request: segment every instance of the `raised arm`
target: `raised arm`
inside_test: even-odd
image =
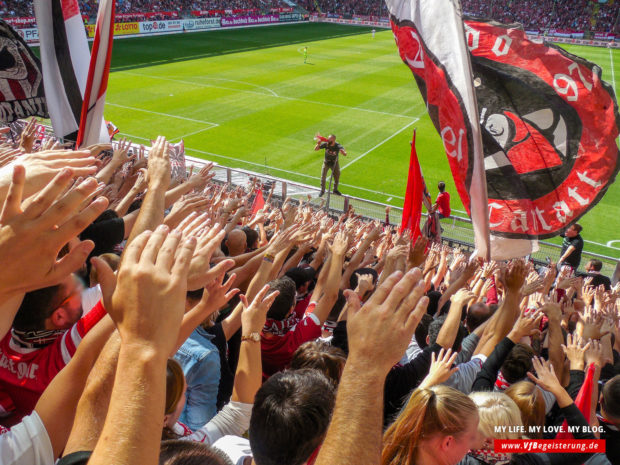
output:
[[[128,247],[118,275],[118,283],[112,299],[112,309],[110,313],[118,328],[122,340],[119,354],[117,370],[109,408],[102,433],[89,461],[91,465],[115,463],[121,465],[128,464],[154,465],[158,463],[161,423],[157,418],[163,418],[165,395],[165,375],[167,359],[177,341],[178,331],[183,315],[189,265],[196,243],[194,237],[182,243],[178,232],[167,234],[167,227],[161,225],[154,233],[142,233]]]
[[[3,304],[0,308],[0,335],[4,336],[11,326],[25,292],[57,284],[72,272],[82,266],[94,246],[92,241],[79,242],[64,258],[58,259],[59,252],[66,243],[72,240],[103,212],[107,206],[107,199],[101,198],[89,203],[87,202],[97,188],[97,183],[94,178],[88,178],[76,187],[66,191],[75,174],[71,169],[63,170],[41,191],[32,200],[27,207],[22,209],[22,204],[26,174],[23,166],[15,165],[13,176],[0,216],[0,255],[5,266],[0,269],[0,300]]]
[[[398,272],[387,278],[363,307],[353,291],[346,291],[350,309],[348,324],[349,340],[349,354],[339,386],[334,413],[324,442],[317,458],[316,465],[355,465],[359,464],[376,465],[380,464],[382,445],[383,393],[386,375],[403,354],[412,337],[416,327],[426,310],[428,298],[422,297],[423,287],[418,285],[422,275],[419,270],[413,269],[405,275]]]
[[[169,145],[165,138],[160,135],[155,143],[149,153],[148,168],[148,189],[144,199],[134,226],[127,242],[129,244],[141,233],[148,230],[152,231],[159,225],[163,223],[165,206],[165,193],[170,183],[171,170],[169,156]]]

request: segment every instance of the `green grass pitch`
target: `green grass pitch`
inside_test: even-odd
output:
[[[312,151],[315,132],[335,133],[350,155],[341,159],[341,189],[343,193],[401,206],[405,188],[412,129],[417,128],[417,148],[423,172],[433,196],[438,180],[446,180],[455,210],[463,210],[455,190],[441,142],[425,111],[425,107],[409,70],[400,61],[391,31],[379,29],[372,40],[369,28],[325,24],[307,23],[119,40],[115,41],[105,117],[138,142],[163,134],[173,141],[184,139],[190,155],[206,158],[229,166],[244,168],[318,186],[323,153]],[[620,188],[617,184],[611,187],[603,200],[583,218],[584,238],[604,244],[612,240],[620,240]],[[597,63],[602,67],[605,81],[612,82],[612,62],[615,66],[614,75],[620,76],[620,51],[601,48],[566,46],[567,50]],[[587,250],[620,256],[620,252],[588,244]],[[308,64],[303,63],[303,46],[308,46]]]

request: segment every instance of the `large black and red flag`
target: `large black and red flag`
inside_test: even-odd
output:
[[[472,66],[482,128],[489,206],[490,223],[494,236],[522,242],[533,239],[554,237],[575,222],[599,201],[613,182],[620,167],[616,140],[619,134],[620,118],[614,92],[610,85],[601,80],[601,67],[551,44],[537,43],[529,40],[520,24],[507,25],[488,20],[465,18],[466,40],[472,56]]]
[[[602,81],[600,68],[557,47],[529,40],[519,24],[504,25],[488,20],[466,19],[463,33],[446,28],[444,19],[462,18],[457,0],[386,0],[391,13],[392,26],[402,58],[412,71],[429,109],[430,116],[441,135],[459,194],[469,213],[477,195],[472,189],[475,164],[480,156],[469,136],[477,131],[458,125],[472,106],[455,82],[455,72],[468,75],[475,89],[477,127],[482,139],[483,175],[488,193],[488,217],[491,231],[491,254],[496,260],[522,256],[538,250],[537,239],[555,236],[577,220],[599,201],[618,172],[619,160],[616,142],[619,132],[619,118],[614,94],[610,86]],[[470,55],[469,64],[463,59],[461,43],[465,43]]]
[[[90,54],[84,25],[77,0],[33,0],[39,33],[40,47],[44,86],[51,122],[56,136],[75,138],[79,127],[83,93],[85,88]]]
[[[0,19],[0,122],[7,124],[11,123],[18,119],[33,116],[47,117],[47,107],[43,87],[40,62],[19,34],[9,25],[4,21]]]
[[[481,131],[478,121],[478,112],[473,80],[470,71],[469,52],[465,43],[463,23],[451,0],[385,0],[391,15],[392,29],[402,58],[412,71],[426,103],[432,120],[441,136],[458,192],[464,205],[472,219],[475,236],[476,254],[487,259],[490,253],[488,212]]]

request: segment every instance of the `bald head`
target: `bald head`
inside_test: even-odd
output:
[[[247,247],[247,237],[244,231],[240,229],[235,229],[229,233],[226,242],[226,246],[229,252],[229,256],[234,257],[242,254],[246,251]]]

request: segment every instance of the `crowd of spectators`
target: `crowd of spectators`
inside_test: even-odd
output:
[[[619,32],[618,16],[620,11],[620,2],[616,1],[601,4],[588,0],[525,0],[517,2],[508,0],[462,0],[463,9],[466,13],[477,16],[487,17],[506,23],[517,22],[523,24],[526,29],[546,30],[551,29],[582,31]],[[171,12],[182,14],[194,11],[232,10],[236,9],[268,11],[273,8],[283,8],[291,6],[282,0],[117,0],[117,12],[123,14],[136,14],[139,20],[140,14],[158,12]],[[387,9],[384,1],[374,0],[302,0],[297,3],[310,12],[341,15],[349,17],[357,16],[387,17]],[[34,17],[33,3],[16,0],[0,0],[0,14],[15,17]],[[82,14],[92,17],[96,15],[98,3],[94,0],[79,0]]]
[[[376,0],[303,0],[298,2],[299,5],[311,12],[340,15],[345,16],[357,16],[355,15],[383,17],[387,16],[387,9],[385,2]]]
[[[616,1],[603,4],[599,4],[590,0],[524,0],[520,1],[502,0],[462,0],[463,11],[474,16],[491,18],[504,23],[517,22],[523,24],[526,28],[542,30],[550,28],[554,28],[563,30],[611,32],[614,27],[618,27],[617,20],[620,9],[620,3]],[[346,16],[387,16],[385,2],[370,0],[304,0],[298,3],[309,11],[313,12]]]
[[[335,217],[308,202],[277,197],[275,183],[262,185],[257,178],[242,186],[215,183],[208,163],[197,172],[184,170],[179,148],[160,136],[147,151],[124,140],[73,150],[42,134],[33,120],[16,137],[7,127],[0,130],[0,416],[0,463],[9,465],[98,464],[373,465],[459,465],[620,463],[620,284],[600,274],[601,262],[589,261],[584,275],[576,275],[580,254],[567,247],[561,263],[537,268],[528,261],[486,262],[421,236],[414,241],[387,222],[370,221],[350,211]],[[606,439],[606,453],[505,453],[495,448],[494,439],[553,439],[559,429],[572,427],[574,439]],[[574,224],[566,236],[576,241],[580,229]]]
[[[617,1],[610,4],[599,4],[590,0],[525,0],[517,2],[511,1],[462,0],[463,12],[476,16],[491,18],[501,22],[508,23],[516,22],[523,24],[526,29],[534,29],[539,30],[554,29],[580,31],[591,31],[611,32],[614,27],[620,10],[620,5]]]

